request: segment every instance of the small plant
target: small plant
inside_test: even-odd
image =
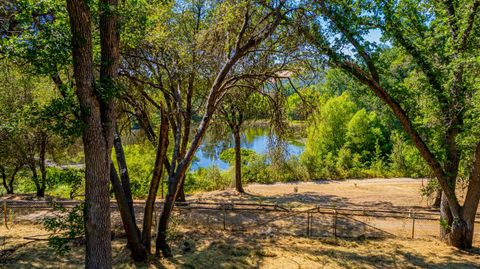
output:
[[[450,229],[450,225],[448,224],[447,220],[446,220],[442,218],[440,220],[440,225],[443,229],[448,230]]]
[[[47,231],[54,232],[49,237],[48,244],[54,251],[61,255],[63,255],[70,251],[70,245],[73,241],[84,237],[85,233],[84,226],[84,204],[82,203],[70,209],[66,208],[60,204],[54,202],[53,205],[55,216],[53,217],[46,217],[43,221],[44,226]]]

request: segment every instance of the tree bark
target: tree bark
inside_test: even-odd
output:
[[[432,205],[433,207],[438,208],[441,206],[442,193],[441,189],[439,189],[435,191],[435,197],[434,201]]]
[[[169,177],[169,181],[167,193],[164,204],[162,212],[159,219],[156,241],[156,255],[158,256],[161,252],[164,257],[171,257],[173,256],[170,248],[167,242],[167,231],[171,213],[173,210],[175,198],[175,190],[177,186],[173,184],[174,180]]]
[[[153,213],[155,209],[155,205],[156,197],[161,180],[163,175],[164,163],[166,156],[169,141],[168,136],[169,125],[168,120],[165,114],[165,111],[161,111],[161,115],[162,117],[159,135],[159,139],[157,147],[157,152],[153,176],[150,185],[148,196],[146,202],[144,215],[144,219],[142,233],[142,241],[147,251],[151,252],[151,233],[153,218]]]
[[[440,228],[440,238],[447,244],[459,248],[463,249],[467,248],[471,248],[472,244],[473,234],[473,226],[472,229],[472,237],[469,241],[467,234],[468,227],[467,226],[467,222],[463,219],[463,215],[461,218],[457,218],[453,217],[449,204],[444,193],[442,193],[441,205],[440,212],[441,217]]]
[[[0,166],[0,170],[2,177],[2,182],[7,194],[14,194],[14,191],[13,184],[15,176],[18,170],[16,167],[14,171],[13,170],[11,177],[9,181],[7,179],[7,174],[6,169],[2,166]]]
[[[241,42],[244,38],[243,35],[248,24],[248,18],[244,23],[241,30],[237,35],[236,48],[233,54],[222,66],[211,85],[208,95],[203,116],[190,145],[184,156],[181,159],[176,167],[174,161],[178,154],[178,149],[174,149],[171,168],[169,173],[168,188],[163,210],[160,216],[156,241],[156,254],[159,255],[161,251],[165,257],[172,257],[171,250],[166,240],[168,226],[171,214],[175,205],[175,201],[178,195],[180,187],[184,182],[186,172],[204,136],[213,115],[218,105],[218,103],[224,95],[227,89],[224,83],[229,73],[236,63],[252,49],[260,44],[271,35],[279,24],[282,16],[281,12],[284,2],[282,1],[268,16],[273,15],[273,21],[259,33],[247,39],[242,46]],[[175,142],[177,145],[181,134],[181,128],[173,128],[173,124],[172,127],[175,138]]]
[[[45,193],[47,177],[47,172],[45,163],[46,157],[47,138],[46,134],[42,134],[40,146],[39,162],[39,166],[41,174],[41,176],[40,189],[37,189],[37,197],[44,197]]]
[[[244,190],[242,185],[241,166],[241,146],[240,131],[238,127],[236,127],[232,129],[234,137],[235,163],[235,186],[236,190],[240,193],[244,193]]]
[[[184,190],[185,174],[183,178],[181,181],[182,182],[180,186],[179,187],[178,196],[177,194],[176,202],[186,202],[186,196]]]
[[[113,142],[113,106],[101,96],[97,96],[98,92],[94,88],[94,72],[91,25],[91,17],[88,0],[67,0],[67,8],[69,16],[72,35],[72,51],[74,71],[74,76],[76,84],[76,93],[81,109],[81,115],[85,128],[82,135],[85,157],[85,209],[86,251],[85,268],[112,268],[109,185],[110,177],[110,155]],[[100,7],[101,64],[101,76],[102,88],[105,89],[105,84],[113,79],[117,72],[116,67],[118,63],[115,53],[118,48],[116,25],[116,20],[104,9],[109,9],[116,3],[101,0]]]
[[[131,256],[134,261],[142,261],[146,260],[147,256],[147,252],[144,246],[141,241],[140,237],[140,233],[138,228],[135,222],[135,216],[131,214],[129,207],[128,201],[121,183],[117,173],[113,164],[113,162],[110,166],[110,177],[119,209],[122,221],[127,238],[127,245],[131,252]]]
[[[135,215],[133,204],[133,199],[131,191],[130,179],[126,162],[125,154],[123,148],[120,135],[117,130],[115,131],[114,138],[114,147],[116,155],[117,163],[120,172],[121,184],[128,206],[132,216],[136,216]],[[136,222],[135,218],[133,217],[133,221]]]
[[[36,165],[34,161],[30,161],[29,165],[28,165],[32,174],[32,179],[34,182],[36,190],[36,196],[39,197],[44,197],[44,193],[42,190],[41,183],[38,176],[37,169]]]
[[[10,194],[14,194],[14,187],[13,185],[16,175],[20,169],[22,167],[20,166],[18,167],[16,167],[12,173],[11,178],[10,176],[10,181],[8,183],[7,193]]]

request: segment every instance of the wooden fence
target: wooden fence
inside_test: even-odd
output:
[[[392,237],[396,236],[416,238],[418,230],[421,238],[423,234],[439,235],[437,233],[433,234],[433,230],[439,228],[440,216],[437,211],[424,208],[400,209],[383,209],[368,207],[338,207],[322,205],[307,208],[303,207],[288,208],[282,205],[245,202],[215,202],[191,201],[177,203],[175,211],[179,217],[187,219],[189,215],[196,214],[192,217],[197,221],[197,225],[218,225],[222,229],[237,232],[249,232],[270,227],[275,227],[281,232],[287,232],[295,229],[295,234],[310,237],[322,236],[345,237]],[[10,212],[14,211],[27,213],[33,210],[53,210],[53,202],[69,208],[78,205],[81,201],[2,201],[3,225],[8,227]],[[134,206],[139,212],[143,211],[144,202],[134,202]],[[162,202],[156,202],[155,220],[161,210]],[[111,206],[112,211],[117,211],[117,206],[113,200]],[[476,224],[480,224],[480,215],[477,214]],[[479,229],[477,227],[476,236],[480,239]],[[200,221],[202,215],[207,217],[205,221]]]

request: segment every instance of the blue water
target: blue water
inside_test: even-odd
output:
[[[206,168],[214,165],[223,170],[229,168],[229,164],[219,159],[218,155],[224,150],[234,146],[230,141],[216,141],[214,142],[206,142],[199,148],[195,156],[196,158],[191,167],[191,171],[197,170],[199,168]],[[269,139],[268,135],[264,133],[245,135],[242,136],[241,147],[244,148],[253,150],[259,154],[264,154],[268,153]],[[295,143],[287,142],[287,153],[291,156],[299,156],[303,151],[303,146],[299,143]]]

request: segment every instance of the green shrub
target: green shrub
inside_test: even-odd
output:
[[[82,203],[70,209],[68,209],[59,204],[55,203],[53,205],[55,216],[53,217],[47,217],[43,219],[43,224],[46,230],[53,233],[49,237],[48,244],[54,251],[61,255],[63,255],[70,251],[71,244],[76,240],[83,238],[85,234],[84,225],[84,204]]]
[[[229,177],[226,172],[222,172],[217,166],[212,166],[207,168],[200,168],[193,172],[187,174],[185,184],[185,191],[187,192],[206,191],[210,191],[224,189],[229,187],[232,185],[232,181]]]
[[[63,169],[59,168],[49,168],[47,175],[47,182],[48,192],[52,195],[66,197],[73,199],[73,198],[81,193],[83,189],[84,183],[84,169],[68,168]]]

